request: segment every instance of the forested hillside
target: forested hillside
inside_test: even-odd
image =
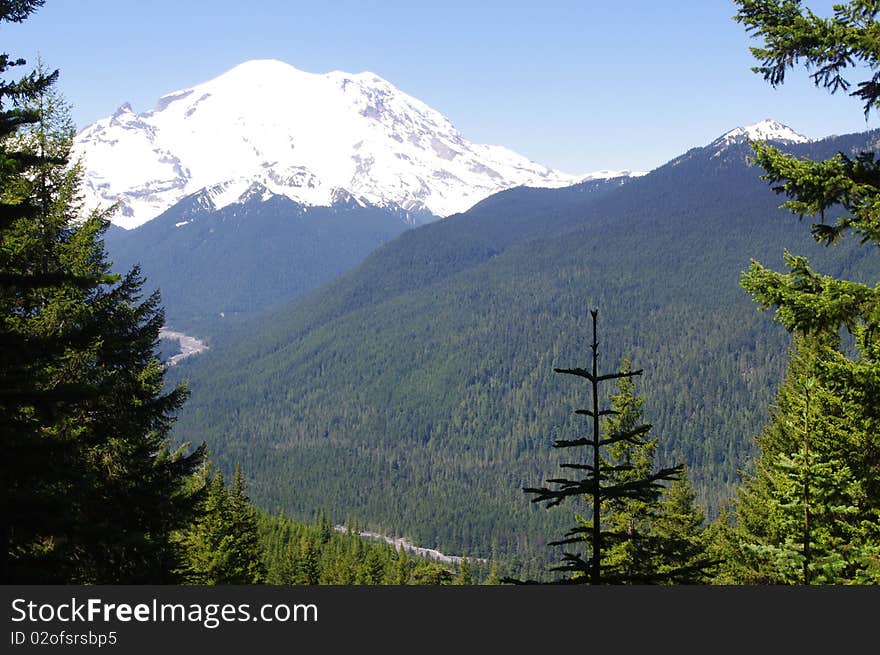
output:
[[[784,247],[808,255],[824,270],[859,280],[876,274],[876,264],[849,243],[826,249],[790,228],[795,219],[776,209],[780,201],[759,178],[760,169],[747,163],[749,144],[742,143],[695,149],[647,175],[604,193],[518,189],[496,195],[464,214],[407,232],[371,255],[358,269],[294,305],[246,325],[207,354],[180,366],[174,375],[190,379],[192,396],[176,424],[177,437],[207,442],[220,463],[240,461],[253,476],[253,494],[262,506],[306,517],[321,508],[333,517],[354,515],[381,532],[411,536],[416,543],[481,556],[544,557],[546,537],[570,521],[570,511],[536,509],[524,499],[521,488],[542,481],[559,463],[550,443],[583,427],[571,414],[585,390],[553,374],[553,367],[584,365],[588,309],[600,308],[602,360],[612,369],[626,356],[646,371],[639,391],[645,396],[644,419],[654,424],[660,465],[685,461],[700,498],[713,516],[754,456],[754,439],[767,419],[769,403],[787,360],[788,335],[755,307],[738,283],[751,258],[780,262]],[[795,154],[816,158],[875,146],[877,132],[790,147]]]
[[[223,331],[227,324],[287,302],[327,282],[357,265],[370,251],[418,223],[434,218],[425,213],[412,214],[399,209],[363,206],[350,198],[342,198],[332,207],[306,207],[280,195],[264,200],[258,193],[249,200],[214,210],[199,193],[178,203],[157,218],[133,230],[112,227],[106,238],[109,256],[118,272],[139,264],[147,277],[149,289],[160,289],[169,325],[207,337]]]

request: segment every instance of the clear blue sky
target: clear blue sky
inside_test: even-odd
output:
[[[773,89],[751,71],[750,38],[732,18],[737,8],[728,0],[531,1],[449,0],[443,2],[240,0],[47,0],[44,7],[22,24],[0,26],[1,50],[33,60],[38,53],[50,67],[61,69],[60,89],[74,106],[74,117],[80,129],[129,100],[136,111],[148,111],[162,94],[208,80],[245,60],[276,57],[308,72],[371,70],[445,114],[469,141],[505,145],[534,160],[573,174],[611,167],[650,170],[693,146],[704,145],[730,128],[772,117],[813,138],[877,127],[876,118],[866,125],[859,101],[813,88],[804,71],[796,71],[782,87]],[[807,2],[818,13],[827,13],[832,2]]]

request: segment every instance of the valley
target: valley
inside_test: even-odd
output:
[[[465,558],[459,555],[451,555],[443,553],[434,549],[421,547],[414,544],[409,540],[401,537],[392,537],[367,530],[359,530],[357,534],[367,539],[378,540],[383,542],[391,546],[396,550],[403,549],[408,552],[420,557],[446,564],[460,565]],[[337,532],[344,533],[349,532],[346,526],[338,525],[333,527]],[[471,559],[476,563],[488,563],[487,559]]]
[[[751,258],[777,262],[785,248],[804,253],[825,270],[867,280],[877,272],[869,257],[848,243],[828,250],[803,237],[793,238],[776,197],[765,188],[747,162],[749,148],[742,133],[693,150],[645,176],[600,187],[584,184],[564,189],[513,189],[489,198],[467,212],[409,230],[366,257],[361,265],[298,301],[247,321],[218,339],[218,350],[177,366],[173,379],[189,379],[193,394],[175,425],[178,436],[207,441],[221,465],[241,464],[252,476],[252,494],[264,508],[287,510],[307,520],[318,509],[332,516],[355,516],[368,530],[388,534],[411,534],[418,545],[481,557],[503,557],[534,570],[548,557],[547,538],[570,520],[570,514],[532,507],[520,489],[550,476],[559,463],[551,441],[583,429],[569,412],[580,405],[582,390],[553,374],[553,367],[583,364],[588,309],[599,307],[603,366],[613,369],[625,356],[644,369],[645,418],[655,426],[661,464],[686,463],[701,502],[715,517],[754,455],[754,440],[768,416],[773,391],[783,375],[789,337],[757,310],[738,283]],[[877,137],[872,133],[820,141],[783,144],[796,153],[813,155],[855,150]]]
[[[180,332],[163,328],[159,333],[159,338],[179,343],[178,344],[180,352],[166,360],[167,366],[173,366],[183,360],[201,353],[207,350],[207,346],[204,342],[197,338]]]

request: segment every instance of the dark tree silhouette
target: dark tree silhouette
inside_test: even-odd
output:
[[[600,417],[620,414],[617,409],[599,409],[599,385],[603,382],[635,377],[642,374],[643,370],[625,371],[599,375],[598,360],[597,309],[591,312],[593,336],[591,369],[577,368],[564,369],[554,368],[555,372],[584,378],[590,383],[592,404],[592,409],[577,409],[575,413],[589,418],[592,424],[592,437],[555,441],[554,448],[568,448],[589,447],[592,451],[588,462],[564,463],[561,468],[584,472],[585,477],[579,479],[555,478],[545,481],[553,487],[523,488],[526,493],[534,494],[533,502],[545,502],[548,508],[558,505],[569,497],[584,497],[590,499],[590,521],[583,520],[560,540],[549,545],[566,545],[587,543],[588,557],[574,552],[565,552],[562,564],[552,570],[570,572],[572,576],[557,582],[575,584],[648,583],[661,581],[659,574],[649,571],[636,574],[611,565],[603,566],[603,548],[605,543],[628,539],[631,535],[603,528],[602,506],[609,501],[627,499],[656,504],[664,488],[663,481],[677,480],[683,469],[681,465],[662,469],[633,478],[619,475],[636,470],[632,462],[611,462],[602,456],[602,448],[624,442],[640,447],[648,443],[645,438],[652,428],[650,424],[633,425],[623,422],[614,423],[612,429],[604,438],[600,432]]]

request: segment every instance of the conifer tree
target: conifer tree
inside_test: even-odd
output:
[[[326,512],[320,510],[315,519],[315,526],[317,533],[319,544],[327,543],[331,538],[334,532],[332,523],[329,518]]]
[[[407,585],[411,583],[412,567],[411,559],[401,544],[397,552],[394,583],[395,585]]]
[[[412,584],[424,586],[435,586],[451,584],[454,579],[453,573],[447,568],[435,562],[424,562],[417,565],[413,571],[412,578]]]
[[[205,585],[222,583],[225,579],[229,564],[231,535],[229,529],[231,518],[228,500],[228,494],[222,473],[208,474],[209,468],[205,466],[206,489],[199,517],[183,536],[182,542],[186,555],[186,560],[183,578],[186,583]]]
[[[736,565],[733,569],[735,579],[748,583],[801,584],[822,584],[878,581],[875,566],[880,548],[880,512],[870,494],[873,480],[860,477],[855,471],[865,470],[865,460],[875,456],[858,449],[869,438],[852,419],[860,413],[860,408],[851,406],[820,380],[824,359],[834,352],[833,338],[797,337],[786,380],[778,391],[770,423],[758,439],[760,453],[755,472],[747,477],[735,501],[737,524],[732,536],[735,541]]]
[[[744,579],[741,568],[742,558],[741,543],[736,534],[737,529],[734,511],[731,507],[731,502],[722,506],[716,519],[709,524],[705,532],[707,553],[714,565],[711,571],[711,575],[707,576],[707,582],[718,585],[733,585],[742,583]]]
[[[652,531],[652,524],[659,502],[659,494],[634,496],[627,495],[612,496],[603,502],[601,509],[607,528],[607,542],[602,563],[606,571],[614,571],[620,580],[639,581],[651,579],[654,563],[653,552],[655,547]],[[609,444],[601,458],[603,468],[606,472],[606,486],[628,485],[647,478],[653,473],[657,439],[623,439]],[[617,393],[610,396],[613,413],[605,417],[601,431],[607,435],[631,433],[640,427],[643,398],[636,395],[632,377],[622,377],[617,380]],[[627,373],[630,369],[629,360],[625,360],[620,371]]]
[[[493,559],[490,565],[490,570],[488,575],[484,583],[486,585],[490,585],[492,586],[501,584],[502,580],[499,570],[499,567],[497,561]]]
[[[385,564],[379,554],[378,548],[374,547],[369,549],[364,555],[363,560],[359,568],[357,583],[363,585],[382,585],[385,579]]]
[[[207,490],[200,515],[191,528],[184,533],[182,540],[188,558],[184,568],[185,580],[190,583],[203,585],[226,584],[258,584],[264,582],[266,577],[262,542],[257,531],[257,512],[246,495],[241,470],[237,467],[232,485],[228,489],[221,472],[211,475],[206,467]]]
[[[602,505],[602,513],[608,529],[608,542],[603,558],[603,569],[614,572],[614,581],[637,583],[693,584],[704,580],[711,565],[703,535],[704,512],[696,503],[695,495],[687,477],[685,468],[682,464],[676,477],[654,497],[632,497],[625,495],[611,498]],[[654,470],[657,445],[657,437],[648,439],[646,432],[643,440],[622,440],[608,445],[602,458],[603,467],[607,474],[608,486],[627,485],[648,478]],[[617,393],[610,396],[613,413],[605,417],[601,431],[608,435],[625,433],[636,429],[642,422],[641,408],[645,400],[637,394],[634,380],[628,376],[617,379]],[[630,361],[624,360],[621,371],[630,371]]]
[[[63,398],[65,389],[47,388],[39,379],[40,372],[62,349],[69,334],[37,336],[23,326],[34,303],[31,297],[35,290],[53,287],[64,281],[75,282],[75,276],[37,266],[41,256],[39,239],[34,244],[33,225],[39,222],[40,204],[31,192],[31,180],[37,175],[37,168],[61,162],[50,156],[25,149],[17,135],[23,129],[36,127],[42,119],[33,102],[48,90],[58,77],[57,71],[47,75],[34,71],[17,80],[0,79],[0,403],[2,440],[4,455],[0,464],[0,508],[5,519],[1,527],[0,581],[45,579],[40,572],[59,565],[57,550],[41,525],[46,519],[58,525],[69,520],[67,496],[71,451],[65,441],[42,435],[41,420],[50,415]],[[29,2],[8,2],[0,5],[0,22],[20,23],[44,3],[40,0]],[[26,65],[25,61],[3,52],[0,56],[0,74],[6,74],[15,67]]]
[[[641,570],[635,559],[650,539],[637,533],[645,530],[646,508],[657,501],[663,489],[663,482],[677,479],[682,467],[678,466],[650,471],[643,460],[653,451],[645,437],[651,430],[651,425],[636,423],[639,418],[638,404],[631,395],[631,389],[624,384],[613,409],[599,409],[599,384],[609,380],[624,380],[640,375],[642,371],[624,371],[599,375],[598,367],[597,310],[591,310],[593,332],[591,369],[553,369],[559,373],[585,378],[591,385],[592,409],[576,409],[575,414],[588,417],[592,424],[592,437],[555,441],[554,448],[589,447],[592,451],[589,461],[562,464],[562,468],[585,472],[581,479],[559,478],[546,480],[555,487],[524,488],[525,492],[534,494],[533,502],[545,502],[547,507],[553,507],[570,497],[585,497],[590,501],[587,519],[577,516],[579,525],[568,532],[565,538],[550,545],[586,544],[588,552],[587,558],[576,552],[565,552],[562,564],[552,570],[570,572],[572,576],[557,582],[580,584],[646,583],[656,581],[654,572]],[[612,507],[629,511],[622,521],[625,525],[615,525],[602,509]],[[601,455],[603,449],[613,448],[620,461],[610,461]],[[599,420],[608,416],[615,418],[605,425],[611,430],[602,437]],[[607,560],[610,552],[615,559]]]
[[[710,553],[710,536],[704,523],[706,514],[696,502],[695,494],[687,476],[687,469],[683,468],[680,477],[665,489],[656,514],[652,519],[651,530],[656,549],[653,555],[656,574],[661,581],[670,584],[701,584],[711,579],[718,560]]]
[[[231,488],[228,497],[230,513],[233,550],[231,560],[234,564],[230,574],[233,584],[258,584],[264,582],[266,573],[262,561],[262,546],[257,527],[258,511],[246,493],[246,487],[240,465],[237,464]]]
[[[320,568],[319,551],[314,542],[310,537],[304,536],[300,542],[296,571],[295,583],[305,585],[318,585],[321,579]]]
[[[174,413],[185,399],[184,387],[164,391],[164,369],[154,353],[164,319],[157,294],[141,300],[142,278],[136,268],[120,278],[110,275],[101,237],[109,224],[107,211],[84,211],[79,196],[81,167],[67,164],[74,132],[65,103],[45,81],[56,78],[38,69],[13,91],[14,107],[4,115],[19,126],[0,140],[6,163],[0,196],[3,205],[0,232],[0,399],[3,406],[2,430],[7,458],[3,471],[5,511],[3,580],[27,582],[123,583],[172,581],[180,556],[171,535],[191,519],[198,490],[192,486],[192,475],[203,456],[203,448],[187,454],[185,444],[172,451],[167,439]]]
[[[463,557],[459,565],[459,569],[454,581],[456,585],[461,585],[465,586],[474,584],[474,581],[470,563],[467,557]]]
[[[754,477],[747,479],[737,501],[740,571],[745,581],[771,582],[866,581],[876,565],[876,528],[880,514],[880,386],[880,286],[839,279],[815,271],[806,258],[785,252],[788,273],[775,272],[754,261],[742,277],[742,285],[763,309],[775,309],[775,318],[797,337],[798,356],[778,397],[778,409],[760,442],[761,453]],[[783,84],[787,71],[803,62],[812,72],[813,83],[833,93],[845,91],[862,101],[866,118],[880,101],[880,24],[876,19],[880,2],[860,0],[835,5],[831,18],[822,18],[795,0],[738,0],[737,21],[764,43],[750,49],[760,64],[753,69],[774,87]],[[801,217],[813,217],[811,232],[816,241],[831,246],[850,233],[864,244],[880,245],[880,167],[872,150],[849,156],[842,153],[821,162],[796,158],[766,144],[754,143],[755,157],[775,191],[789,198],[783,206]],[[845,328],[853,337],[855,355],[842,349],[837,336]],[[849,69],[874,72],[853,89]]]

